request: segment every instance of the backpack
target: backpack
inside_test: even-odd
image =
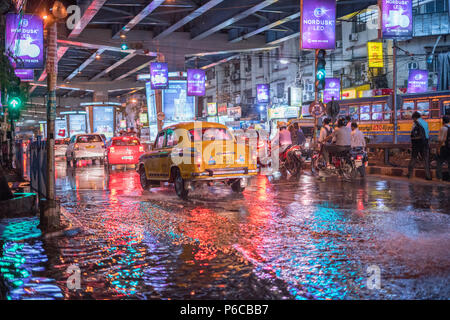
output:
[[[424,144],[426,141],[426,136],[425,129],[416,121],[413,129],[411,132],[411,139],[413,143],[415,143],[420,144],[420,143]]]

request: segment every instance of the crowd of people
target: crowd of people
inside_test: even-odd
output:
[[[323,119],[319,135],[318,142],[328,167],[332,166],[330,162],[330,155],[354,149],[361,150],[365,150],[366,146],[366,140],[363,133],[358,128],[358,124],[352,121],[348,115],[347,117],[338,119],[336,128],[333,129],[330,117]],[[430,133],[428,124],[421,116],[419,112],[414,112],[412,115],[413,125],[411,133],[411,158],[408,167],[408,178],[411,178],[414,168],[419,160],[423,160],[425,169],[426,180],[432,180],[430,165]],[[284,152],[289,145],[296,144],[302,146],[306,140],[305,136],[297,121],[293,123],[280,122],[278,125],[278,131],[273,140],[273,145],[279,145],[279,153]],[[443,180],[442,166],[446,161],[450,166],[450,120],[449,116],[444,116],[442,120],[443,124],[438,137],[438,149],[436,161],[436,178]]]

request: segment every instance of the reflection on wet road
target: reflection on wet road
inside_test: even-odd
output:
[[[65,164],[58,164],[57,181],[58,193],[62,206],[82,223],[85,229],[77,236],[40,241],[39,235],[25,242],[24,246],[14,252],[34,252],[36,270],[25,269],[33,279],[17,286],[20,290],[11,294],[11,298],[35,297],[63,298],[211,299],[392,299],[449,298],[450,260],[449,187],[372,177],[352,183],[343,182],[336,178],[321,180],[308,175],[302,176],[299,181],[274,181],[264,176],[257,177],[242,195],[233,194],[229,188],[209,187],[194,192],[189,201],[178,200],[171,185],[142,192],[136,171],[119,169],[109,172],[99,166],[66,169]],[[81,290],[71,291],[66,287],[67,268],[74,263],[81,268]],[[374,288],[370,280],[374,269],[380,271],[380,289]],[[0,262],[7,260],[12,242],[4,238],[4,247]],[[42,290],[31,291],[37,278],[45,285]]]

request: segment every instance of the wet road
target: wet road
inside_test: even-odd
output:
[[[12,299],[36,298],[105,299],[328,299],[450,299],[450,186],[371,177],[353,183],[343,182],[334,177],[323,180],[307,175],[302,176],[299,181],[277,181],[264,176],[257,177],[241,196],[234,194],[226,187],[209,187],[196,191],[187,202],[178,199],[170,185],[142,192],[138,176],[134,171],[117,169],[108,173],[100,165],[67,170],[63,162],[57,165],[57,187],[62,206],[82,223],[84,231],[74,236],[42,241],[35,219],[11,221],[0,226],[3,251],[0,260],[13,288],[8,296]],[[67,267],[77,265],[81,270],[81,290],[72,291],[67,288]],[[23,241],[18,231],[22,229],[36,234]]]

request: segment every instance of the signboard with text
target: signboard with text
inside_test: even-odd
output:
[[[151,85],[151,89],[155,90],[162,89],[166,89],[168,86],[168,79],[169,81],[168,72],[168,64],[166,63],[158,62],[154,62],[150,64],[150,68],[151,80],[150,78]]]
[[[335,28],[336,24],[336,0],[301,0],[300,35],[301,33],[300,45],[301,49],[335,49],[336,36],[336,32]]]
[[[411,38],[413,34],[413,27],[412,4],[413,0],[381,0],[382,24],[381,23],[382,31],[382,37],[385,39],[392,39]]]
[[[200,69],[188,69],[187,72],[187,82],[188,88],[187,92],[188,96],[204,96],[205,94],[205,82],[206,78],[205,71]]]
[[[257,103],[260,104],[265,104],[269,103],[270,99],[270,85],[268,84],[258,84],[257,87]]]
[[[15,69],[15,74],[21,81],[25,82],[34,80],[34,70],[32,69]]]
[[[427,92],[428,90],[428,71],[426,70],[410,70],[409,74],[408,81],[407,93],[420,93]]]
[[[216,116],[217,114],[217,104],[215,103],[208,103],[207,106],[207,112],[208,116]]]
[[[383,46],[382,42],[369,42],[367,43],[368,55],[368,67],[371,68],[382,68],[384,67],[383,56]]]
[[[340,79],[338,78],[326,78],[325,81],[325,88],[323,94],[323,103],[328,103],[329,101],[336,100],[340,100]]]
[[[43,28],[43,21],[39,16],[33,15],[21,15],[11,13],[6,15],[5,42],[6,50],[14,59],[11,61],[14,68],[36,69],[43,68],[44,64],[44,51]]]

